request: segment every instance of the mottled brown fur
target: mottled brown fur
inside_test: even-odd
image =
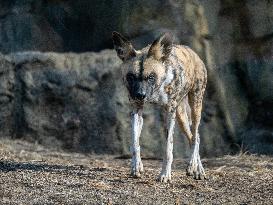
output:
[[[170,174],[172,158],[172,136],[174,124],[173,118],[176,118],[179,125],[193,147],[192,159],[189,166],[188,173],[196,178],[203,178],[205,175],[201,162],[199,154],[199,137],[198,128],[201,120],[202,102],[207,81],[207,72],[204,64],[197,54],[193,50],[186,46],[172,44],[171,36],[167,34],[163,35],[154,41],[153,44],[146,47],[139,51],[134,50],[132,44],[127,40],[124,37],[120,38],[118,33],[113,33],[113,41],[119,57],[123,60],[122,69],[124,82],[130,93],[129,98],[137,114],[142,109],[145,102],[162,104],[166,111],[167,149],[165,161],[163,165],[161,176],[161,181],[166,181],[170,180]],[[128,73],[134,75],[128,80]],[[139,136],[140,132],[134,135]]]

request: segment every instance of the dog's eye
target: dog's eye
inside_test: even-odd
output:
[[[135,75],[131,73],[128,73],[126,77],[126,79],[129,83],[130,82],[134,81],[135,77]]]
[[[149,80],[147,81],[154,82],[155,80],[155,74],[153,73],[149,75],[147,79]]]

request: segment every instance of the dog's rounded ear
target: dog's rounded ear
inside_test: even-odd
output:
[[[114,31],[113,33],[112,31],[112,38],[114,46],[115,49],[119,58],[123,61],[125,61],[131,58],[136,56],[136,52],[129,40],[128,40],[120,34],[118,32]]]
[[[162,35],[153,42],[148,52],[148,57],[152,57],[151,56],[157,60],[165,61],[169,56],[171,53],[173,45],[173,38],[171,34],[170,33],[166,33]]]

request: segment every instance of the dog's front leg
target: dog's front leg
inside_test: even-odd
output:
[[[140,151],[139,140],[143,124],[142,111],[142,109],[137,109],[133,111],[131,115],[132,131],[132,144],[131,149],[132,157],[131,172],[132,176],[139,177],[140,177],[141,172],[143,172],[143,166],[140,155]]]
[[[160,175],[159,177],[159,181],[162,182],[166,182],[171,181],[171,169],[173,158],[173,135],[174,131],[175,123],[176,112],[175,112],[171,111],[173,112],[168,112],[165,121],[166,125],[165,126],[167,130],[166,131],[166,143],[165,154],[163,160],[162,170]]]

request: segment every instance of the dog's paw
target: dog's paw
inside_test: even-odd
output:
[[[139,164],[139,169],[140,173],[143,173],[144,171],[144,169],[142,161],[140,161]]]
[[[201,163],[201,162],[199,163],[190,163],[190,164],[187,169],[187,175],[189,176],[193,176],[194,179],[199,180],[207,179],[204,168],[203,167]]]
[[[159,182],[168,183],[166,182],[171,182],[171,173],[169,172],[163,172],[159,175],[158,180]]]
[[[132,176],[136,178],[140,178],[141,176],[141,172],[142,174],[144,170],[143,166],[142,161],[137,162],[133,163],[131,170],[131,176]]]

